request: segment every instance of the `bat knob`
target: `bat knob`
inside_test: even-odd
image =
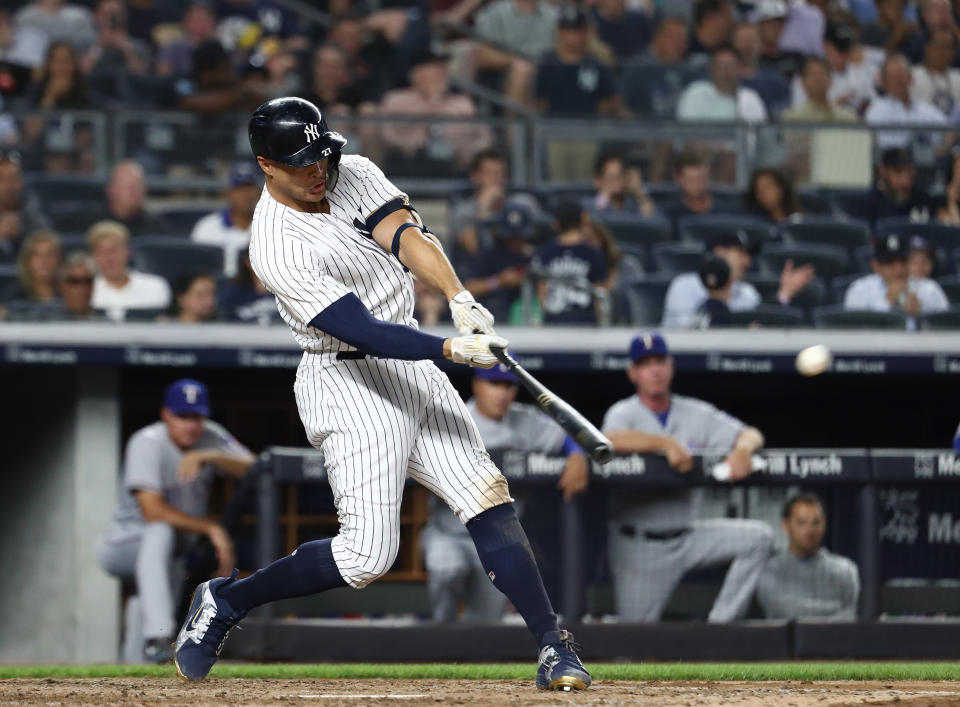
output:
[[[612,460],[614,456],[614,447],[610,444],[605,444],[598,447],[592,451],[591,457],[599,464],[604,464]]]

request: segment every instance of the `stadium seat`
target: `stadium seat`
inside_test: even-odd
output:
[[[840,305],[830,305],[817,308],[813,311],[813,320],[816,328],[827,329],[833,328],[842,329],[906,329],[906,318],[904,314],[897,312],[891,312],[856,310],[846,310]]]
[[[855,281],[864,276],[863,274],[848,274],[834,277],[830,283],[830,289],[833,302],[839,305],[843,304],[846,292],[850,285]]]
[[[59,200],[50,204],[46,211],[56,231],[76,232],[80,229],[84,229],[90,225],[87,221],[97,201],[89,201],[78,200],[71,198]]]
[[[657,270],[666,273],[675,273],[697,271],[704,257],[704,250],[702,245],[697,243],[668,242],[654,244],[651,248],[651,257]]]
[[[670,223],[666,220],[658,217],[646,218],[634,214],[616,213],[600,213],[593,216],[594,221],[607,227],[618,244],[648,245],[671,240],[672,236],[672,229]]]
[[[68,199],[86,203],[88,207],[92,203],[105,201],[105,182],[98,178],[75,176],[51,175],[30,173],[24,176],[25,186],[31,191],[45,204],[53,204]]]
[[[882,237],[894,233],[908,238],[916,235],[924,238],[939,247],[950,249],[960,247],[960,227],[937,223],[918,223],[902,218],[886,218],[877,220],[875,231],[877,237]]]
[[[86,250],[86,232],[59,231],[58,236],[60,241],[62,254],[64,255],[77,250]]]
[[[827,287],[822,279],[818,277],[812,280],[804,289],[795,296],[790,304],[791,307],[808,312],[814,308],[823,305],[826,300]],[[772,276],[751,274],[745,279],[757,289],[764,303],[781,307],[777,299],[780,286],[780,275]]]
[[[771,244],[757,258],[761,273],[768,275],[780,275],[787,260],[792,260],[795,267],[810,264],[814,266],[817,276],[828,279],[846,273],[849,265],[849,259],[846,248],[820,244],[792,245],[780,244]]]
[[[864,221],[854,220],[844,220],[827,217],[804,217],[799,220],[792,220],[785,224],[781,230],[782,237],[785,243],[796,245],[803,244],[823,244],[839,246],[852,250],[869,244],[870,233],[868,225]]]
[[[166,209],[157,214],[164,219],[170,227],[173,235],[178,237],[189,238],[194,226],[198,220],[217,209],[210,207],[200,207],[195,206]]]
[[[15,266],[2,265],[0,268],[0,302],[7,291],[12,288],[18,279],[17,271]]]
[[[678,100],[685,87],[694,80],[704,77],[705,73],[701,68],[686,65],[670,66],[646,59],[639,59],[628,63],[623,67],[620,78],[620,94],[631,111],[639,117],[674,119]]]
[[[836,188],[823,188],[820,191],[828,200],[833,206],[833,212],[840,213],[853,217],[860,214],[864,200],[868,193],[868,188],[850,188],[838,187]]]
[[[936,280],[943,290],[951,304],[960,305],[960,276],[956,275],[939,278]]]
[[[672,280],[672,276],[666,275],[652,275],[631,283],[625,288],[629,310],[629,325],[658,326],[662,320],[664,302],[667,290]]]
[[[803,214],[807,215],[828,216],[833,214],[834,207],[829,198],[818,189],[808,187],[797,190],[797,195]]]
[[[129,309],[125,311],[124,321],[129,322],[154,322],[161,314],[166,314],[168,310],[160,308],[138,308],[134,309]]]
[[[924,315],[920,318],[921,328],[929,330],[953,330],[960,329],[960,307],[952,307],[945,311],[932,313]]]
[[[703,243],[712,236],[721,233],[728,233],[732,231],[743,231],[747,236],[749,243],[754,247],[760,247],[774,238],[774,230],[770,224],[754,217],[731,214],[713,214],[705,216],[685,216],[678,221],[677,228],[679,236],[684,241]]]
[[[873,272],[872,264],[873,254],[873,246],[868,245],[857,248],[853,251],[852,268],[863,274],[867,274]]]
[[[621,259],[619,265],[617,283],[631,283],[645,276],[649,260],[649,256],[646,246],[627,243],[625,244],[618,244],[621,252]]]
[[[737,327],[747,327],[755,324],[764,327],[780,327],[785,328],[802,326],[805,319],[805,314],[803,310],[795,307],[786,307],[768,304],[762,304],[752,310],[731,312],[733,325]]]
[[[223,270],[224,253],[221,247],[165,237],[142,237],[134,240],[132,244],[132,261],[135,268],[142,271],[157,274],[165,278],[172,284],[179,276],[189,272],[204,272],[216,275]]]

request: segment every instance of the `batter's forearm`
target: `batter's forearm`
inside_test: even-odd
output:
[[[423,283],[443,293],[448,300],[465,289],[441,247],[436,241],[423,234],[417,229],[409,229],[400,242],[399,260]]]

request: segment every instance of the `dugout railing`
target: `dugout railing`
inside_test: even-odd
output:
[[[884,576],[881,565],[881,544],[894,545],[895,551],[885,549],[885,555],[910,572],[910,557],[924,556],[937,567],[927,568],[947,579],[956,576],[955,554],[960,550],[960,514],[950,510],[960,488],[960,456],[946,450],[770,449],[760,455],[764,466],[734,488],[772,487],[820,490],[844,488],[846,503],[830,515],[833,537],[846,537],[846,551],[857,563],[862,583],[858,617],[866,622],[877,618],[881,611],[880,598]],[[257,565],[264,566],[281,554],[278,485],[326,483],[322,454],[314,450],[273,446],[258,459]],[[728,488],[732,485],[715,479],[710,471],[723,457],[719,455],[696,456],[694,468],[689,474],[676,474],[661,456],[621,455],[605,466],[592,465],[591,483],[619,487],[647,487],[684,486]],[[576,619],[584,615],[583,518],[577,501],[562,504],[562,614]],[[562,472],[563,458],[545,455],[508,452],[494,456],[513,487],[553,487]],[[748,493],[739,511],[745,517],[753,516]]]

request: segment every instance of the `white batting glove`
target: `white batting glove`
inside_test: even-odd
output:
[[[454,362],[487,369],[494,367],[500,361],[490,350],[490,346],[505,348],[510,343],[502,337],[494,335],[479,334],[456,337],[451,339],[451,357]]]
[[[454,325],[460,333],[465,336],[476,333],[489,334],[494,334],[494,316],[484,307],[478,303],[469,291],[464,290],[454,295],[449,304]]]

